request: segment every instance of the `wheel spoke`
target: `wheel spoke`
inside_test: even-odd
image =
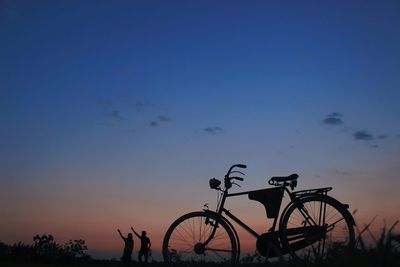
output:
[[[183,261],[194,262],[229,262],[233,263],[237,260],[236,240],[234,234],[226,223],[222,221],[217,221],[213,216],[203,212],[195,212],[183,216],[175,221],[168,230],[163,243],[163,252],[164,260],[170,262],[179,262]],[[206,244],[203,243],[210,238],[214,229],[216,230],[210,241]],[[212,222],[206,224],[206,220]]]
[[[206,248],[206,250],[211,251],[228,252],[232,252],[232,250],[223,249],[219,249],[213,248],[207,247],[209,248]]]
[[[334,244],[340,243],[346,246],[354,245],[354,229],[351,222],[348,218],[344,209],[341,205],[327,197],[316,195],[301,198],[302,209],[299,209],[293,205],[289,207],[283,218],[281,227],[282,235],[281,241],[283,246],[294,258],[301,259],[315,260],[319,258],[324,258],[330,246]]]

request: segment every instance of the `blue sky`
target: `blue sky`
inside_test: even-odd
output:
[[[120,225],[137,219],[120,215],[132,208],[149,211],[148,218],[139,220],[139,225],[149,225],[160,211],[154,207],[156,200],[176,204],[186,197],[177,188],[191,192],[192,200],[165,211],[162,228],[167,227],[175,215],[196,207],[212,195],[207,188],[207,179],[219,175],[231,164],[240,162],[249,164],[249,178],[243,186],[250,188],[265,187],[266,177],[299,172],[302,186],[334,186],[338,188],[336,195],[352,201],[366,219],[381,210],[371,204],[382,200],[385,212],[382,217],[393,218],[398,185],[400,133],[399,119],[400,79],[400,5],[398,1],[250,1],[122,1],[115,3],[104,1],[22,1],[2,0],[0,4],[0,171],[2,204],[18,199],[13,205],[0,204],[9,219],[0,222],[3,229],[0,236],[8,242],[30,238],[29,234],[49,230],[49,226],[38,218],[28,232],[21,231],[29,220],[28,203],[38,203],[37,208],[48,205],[42,215],[66,223],[53,231],[67,236],[75,234],[65,217],[80,214],[84,217],[96,216],[107,222],[96,208],[101,207],[115,215],[100,230],[106,232]],[[100,237],[91,247],[105,250]],[[72,198],[83,205],[81,210],[70,204]],[[66,209],[66,215],[58,214],[58,209]],[[112,239],[111,234],[103,236],[104,240]]]

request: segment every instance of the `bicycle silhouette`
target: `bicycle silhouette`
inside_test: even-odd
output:
[[[240,256],[240,243],[238,235],[233,225],[226,217],[229,218],[256,238],[256,247],[259,254],[267,258],[279,257],[283,258],[290,254],[295,260],[305,260],[312,261],[325,258],[330,248],[348,249],[354,246],[355,239],[354,228],[355,222],[346,205],[326,194],[333,188],[329,187],[297,191],[293,191],[297,184],[298,174],[293,174],[286,177],[272,177],[268,183],[274,187],[258,190],[235,193],[228,192],[235,182],[245,180],[240,176],[245,174],[233,168],[244,168],[248,166],[241,164],[237,164],[230,167],[224,178],[224,185],[221,189],[221,181],[214,178],[209,181],[210,188],[219,191],[216,212],[209,210],[207,206],[203,211],[197,211],[186,214],[177,219],[169,228],[164,237],[162,250],[164,262],[211,262],[238,263]],[[227,198],[247,194],[249,199],[261,202],[265,206],[267,218],[273,219],[272,227],[265,233],[259,234],[243,222],[224,207]],[[279,221],[279,229],[276,231],[283,196],[285,192],[290,196],[290,202],[281,213]]]

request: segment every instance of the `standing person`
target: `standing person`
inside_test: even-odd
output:
[[[126,236],[128,237],[124,237],[121,232],[119,228],[118,231],[118,232],[121,238],[123,239],[125,244],[123,254],[121,260],[122,264],[125,266],[129,266],[131,262],[131,258],[134,246],[134,242],[132,233],[130,233]]]
[[[146,231],[142,231],[142,234],[140,235],[131,227],[132,230],[135,234],[140,240],[141,241],[141,245],[138,256],[138,259],[140,263],[143,263],[142,258],[144,255],[144,262],[147,263],[148,261],[148,255],[151,247],[151,243],[149,238],[146,235]]]

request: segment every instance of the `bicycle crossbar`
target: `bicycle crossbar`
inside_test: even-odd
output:
[[[227,194],[226,197],[236,196],[249,194],[250,193],[254,191],[246,191],[244,192],[235,193]]]
[[[234,221],[251,234],[255,237],[258,238],[260,237],[260,235],[248,226],[235,216],[227,210],[224,208],[221,210],[230,218]]]

